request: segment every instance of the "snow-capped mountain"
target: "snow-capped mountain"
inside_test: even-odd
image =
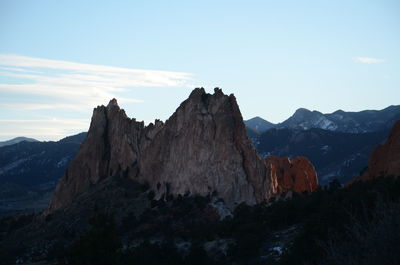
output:
[[[258,133],[262,133],[272,128],[290,128],[305,129],[316,128],[333,131],[352,133],[360,133],[373,132],[391,128],[397,120],[400,120],[400,105],[395,106],[390,106],[381,110],[366,110],[358,112],[346,112],[342,110],[338,110],[332,113],[324,114],[318,111],[311,111],[304,108],[300,108],[288,119],[278,124],[273,124],[258,117],[246,121],[245,123],[247,127]]]
[[[334,122],[326,117],[325,115],[318,111],[311,111],[304,108],[300,108],[288,119],[281,123],[276,126],[278,128],[303,128],[301,129],[317,128],[334,131],[338,129],[338,125]]]
[[[400,119],[400,106],[390,106],[382,110],[366,110],[358,112],[346,112],[342,110],[338,110],[332,113],[326,114],[316,111],[311,111],[303,108],[299,109],[288,119],[276,126],[278,128],[303,128],[301,129],[318,128],[333,131],[353,133],[362,133],[378,131],[384,129],[382,128],[388,129],[392,127],[396,120]]]

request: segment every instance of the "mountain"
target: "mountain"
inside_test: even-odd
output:
[[[281,129],[285,128],[302,129],[318,128],[332,131],[352,133],[359,133],[374,132],[384,130],[390,130],[396,121],[400,119],[400,105],[395,106],[390,106],[381,110],[366,110],[358,112],[346,112],[342,110],[338,110],[332,113],[324,114],[318,111],[313,111],[303,108],[297,109],[293,115],[283,122],[276,124],[271,123],[259,117],[256,117],[249,120],[245,121],[246,127],[250,129],[252,133],[260,134],[270,129],[275,128]],[[253,136],[252,139],[257,140]]]
[[[223,199],[228,206],[232,208],[241,203],[253,204],[267,200],[278,193],[275,176],[271,171],[271,165],[258,155],[247,136],[242,117],[234,95],[227,96],[217,87],[212,94],[206,93],[202,87],[194,90],[165,123],[157,120],[146,127],[143,123],[127,117],[124,110],[120,109],[115,99],[111,100],[107,106],[99,106],[94,110],[89,131],[76,157],[71,163],[64,176],[58,184],[49,208],[49,213],[68,205],[78,196],[85,193],[90,187],[110,178],[121,177],[134,180],[147,185],[154,191],[156,199],[165,198],[170,195],[194,195],[209,196],[214,194]]]
[[[385,129],[390,129],[396,121],[400,119],[400,106],[390,106],[381,110],[366,110],[358,112],[347,112],[339,110],[329,114],[323,114],[317,111],[312,111],[302,108],[298,109],[292,116],[283,122],[276,125],[276,128],[298,128],[303,129],[318,128],[332,131],[352,133],[360,133],[373,132]]]
[[[339,178],[342,182],[346,182],[352,178],[358,176],[360,172],[367,166],[368,158],[374,147],[382,143],[385,139],[390,129],[397,120],[400,120],[400,106],[390,106],[382,110],[368,110],[357,112],[347,112],[339,110],[329,114],[324,114],[317,111],[312,111],[302,108],[298,109],[290,118],[261,133],[256,132],[252,127],[247,126],[247,133],[254,145],[262,156],[272,155],[293,157],[300,156],[305,156],[309,158],[315,166],[318,173],[320,183],[324,185],[334,178]]]
[[[57,142],[22,142],[12,145],[5,146],[0,148],[0,185],[6,183],[13,183],[25,187],[37,186],[51,182],[56,182],[64,172],[69,162],[74,156],[79,148],[80,144],[86,133],[82,133],[76,136],[65,138]]]
[[[0,142],[0,147],[6,146],[8,145],[12,145],[23,141],[30,142],[38,142],[38,140],[32,138],[22,137],[18,137],[5,141]]]
[[[310,264],[325,264],[332,259],[338,265],[350,259],[355,264],[365,264],[370,258],[374,264],[399,264],[398,234],[400,179],[382,178],[357,183],[346,189],[335,183],[308,195],[296,194],[290,197],[291,191],[304,192],[316,190],[318,182],[313,164],[304,157],[293,158],[270,156],[264,159],[257,155],[245,134],[246,130],[234,97],[225,95],[218,88],[212,95],[196,88],[165,123],[158,121],[147,126],[127,117],[114,99],[106,106],[99,106],[94,110],[90,128],[77,156],[73,159],[58,186],[49,209],[43,214],[14,216],[0,220],[0,254],[3,264],[54,264],[58,261],[68,264]],[[276,132],[277,138],[268,137],[270,146],[284,144],[286,149],[298,146],[300,150],[307,150],[302,144],[309,146],[311,151],[318,150],[336,155],[344,148],[359,150],[371,135],[385,132],[375,132],[359,134],[336,132],[314,128],[306,129],[269,129],[263,134]],[[267,188],[270,196],[259,199],[260,187]],[[391,154],[399,154],[398,149],[385,148]],[[236,208],[225,207],[233,202]],[[253,188],[253,193],[246,193],[249,187]],[[283,199],[276,202],[275,196]],[[367,246],[359,248],[361,242]]]
[[[40,214],[0,220],[0,254],[6,253],[9,263],[14,264],[17,256],[24,261],[54,259],[54,255],[63,251],[60,247],[70,246],[83,235],[94,222],[92,217],[110,215],[119,228],[105,232],[123,231],[123,239],[127,247],[154,239],[167,242],[173,249],[177,241],[188,240],[188,247],[199,242],[208,243],[208,249],[219,248],[219,242],[209,242],[206,230],[215,231],[212,239],[223,238],[220,242],[226,245],[224,252],[243,236],[227,234],[222,231],[235,231],[240,218],[233,223],[228,217],[225,224],[221,220],[260,202],[260,211],[276,200],[283,201],[292,197],[292,191],[301,193],[314,191],[319,184],[313,164],[305,158],[287,158],[265,159],[258,155],[247,135],[244,123],[234,94],[226,95],[217,87],[212,94],[206,93],[202,87],[194,90],[165,123],[157,120],[147,126],[128,117],[113,98],[107,106],[99,106],[94,109],[89,130],[76,156],[72,160],[56,188],[48,209]],[[267,234],[273,240],[277,241],[277,237],[269,233],[267,228],[248,220],[245,226],[260,234]],[[198,264],[192,262],[172,261],[167,264]],[[259,215],[258,220],[267,219],[270,214]],[[147,262],[139,264],[164,264],[161,262]],[[245,240],[238,245],[238,249],[249,241]],[[75,144],[77,136],[63,140],[72,140]],[[83,260],[78,258],[76,263],[81,265]],[[93,253],[84,249],[76,247],[86,253]],[[92,242],[110,242],[96,239]],[[85,244],[90,247],[97,244]],[[243,216],[251,217],[244,212]]]
[[[11,145],[0,147],[0,215],[6,212],[40,210],[47,207],[53,191],[57,182],[63,175],[69,163],[74,157],[78,151],[80,144],[86,136],[86,132],[77,135],[65,138],[57,142],[30,142],[24,141]]]
[[[303,129],[316,128],[331,130],[335,131],[337,129],[337,125],[333,122],[327,118],[321,112],[315,111],[311,111],[305,108],[301,108],[296,110],[296,112],[289,118],[283,122],[277,125],[278,128],[299,128]]]
[[[59,139],[59,143],[66,143],[64,144],[73,143],[78,144],[80,145],[85,139],[87,135],[87,132],[83,132],[75,135],[69,136],[68,136],[60,140]]]
[[[269,122],[257,116],[251,119],[244,121],[246,127],[251,129],[255,132],[259,134],[266,131],[267,130],[275,127],[275,124]]]
[[[334,178],[338,178],[343,183],[358,175],[367,165],[369,156],[374,148],[385,140],[389,132],[386,130],[374,132],[358,134],[331,131],[314,128],[306,130],[302,129],[284,128],[286,129],[271,129],[263,133],[258,139],[259,143],[256,148],[260,154],[265,157],[272,155],[277,156],[286,156],[290,157],[303,156],[309,158],[314,165],[318,173],[320,183],[324,185]]]

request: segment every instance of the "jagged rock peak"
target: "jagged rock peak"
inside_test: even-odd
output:
[[[224,94],[221,88],[217,87],[214,88],[214,94],[211,94],[207,93],[203,87],[198,87],[200,88],[195,88],[191,93],[189,97],[189,99],[198,96],[206,96],[204,95],[213,96],[228,96]],[[230,94],[229,97],[234,97],[234,95],[232,94]]]
[[[50,212],[69,204],[77,195],[84,192],[91,186],[107,178],[114,177],[130,178],[142,183],[146,183],[154,190],[157,200],[169,194],[175,195],[194,194],[206,196],[215,193],[231,208],[242,202],[252,204],[266,200],[277,193],[276,186],[272,184],[275,180],[270,168],[264,159],[260,157],[247,137],[244,122],[234,95],[226,96],[219,87],[214,89],[214,94],[207,94],[203,88],[196,88],[191,93],[188,99],[181,103],[173,115],[164,124],[160,121],[145,127],[143,122],[138,122],[127,117],[123,109],[119,108],[115,99],[111,100],[107,107],[101,106],[95,109],[87,137],[79,152],[58,184],[49,208]]]
[[[107,108],[112,108],[110,107],[115,106],[119,108],[117,100],[114,98],[110,100],[108,106],[107,104]]]

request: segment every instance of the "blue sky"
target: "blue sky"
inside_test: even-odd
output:
[[[115,96],[129,116],[149,122],[157,118],[166,120],[195,87],[203,85],[210,93],[216,85],[226,93],[235,93],[245,120],[258,115],[272,122],[280,122],[292,115],[297,108],[302,107],[327,113],[337,110],[356,111],[367,109],[380,109],[400,103],[400,1],[196,1],[48,1],[0,0],[0,141],[22,135],[44,140],[54,140],[88,129],[93,107],[106,103]]]

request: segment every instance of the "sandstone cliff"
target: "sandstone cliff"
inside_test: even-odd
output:
[[[77,156],[71,163],[64,176],[58,184],[49,208],[50,212],[64,206],[89,187],[108,177],[117,176],[134,179],[142,183],[148,183],[159,198],[167,194],[192,194],[207,195],[215,193],[231,207],[242,202],[252,204],[265,200],[278,193],[278,186],[272,183],[280,183],[275,179],[278,174],[271,174],[271,168],[265,160],[259,156],[246,135],[245,126],[234,95],[227,96],[217,87],[213,94],[207,94],[203,88],[196,88],[174,113],[165,123],[156,120],[154,124],[146,126],[141,122],[128,118],[123,110],[119,108],[115,99],[111,100],[107,107],[99,106],[94,110],[89,132]],[[304,187],[295,180],[295,187]]]
[[[316,172],[313,165],[307,158],[303,157],[298,157],[291,161],[288,157],[269,156],[271,157],[266,158],[267,165],[269,166],[272,179],[277,181],[273,182],[275,186],[274,189],[278,193],[283,193],[291,190],[292,191],[298,193],[308,192],[312,192],[316,190],[318,186],[318,180]]]
[[[368,170],[360,177],[355,179],[355,181],[360,180],[366,180],[371,179],[382,176],[400,176],[400,120],[395,123],[392,129],[390,134],[385,144],[382,145],[375,148],[370,157],[368,165]]]

